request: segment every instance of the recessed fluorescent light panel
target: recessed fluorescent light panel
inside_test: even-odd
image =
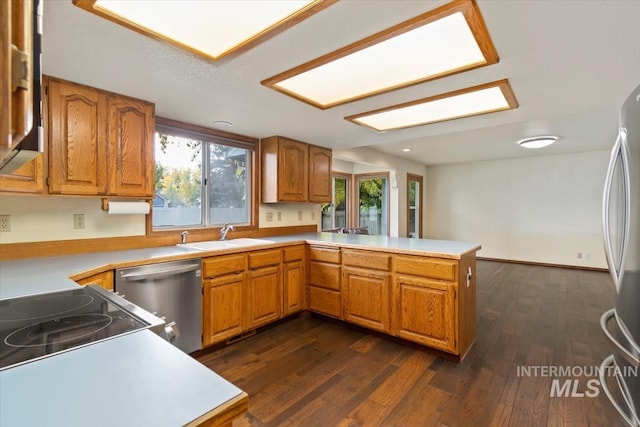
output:
[[[334,3],[338,0],[282,0],[278,1],[262,0],[245,0],[241,1],[225,0],[207,1],[193,0],[72,0],[75,5],[88,11],[155,39],[166,41],[212,60],[216,60],[233,52],[250,48]]]
[[[422,125],[477,115],[517,108],[518,104],[507,79],[498,81],[434,96],[346,117],[345,119],[360,125],[366,126],[378,131],[385,131]]]
[[[263,81],[264,85],[322,109],[331,107],[392,90],[498,62],[498,57],[478,8],[474,0],[457,0],[364,39]]]

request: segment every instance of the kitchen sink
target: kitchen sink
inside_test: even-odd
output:
[[[264,239],[242,238],[235,239],[221,241],[219,240],[213,241],[207,241],[179,244],[176,246],[180,247],[193,249],[202,251],[206,251],[224,249],[230,249],[235,248],[256,246],[274,243],[273,241]]]

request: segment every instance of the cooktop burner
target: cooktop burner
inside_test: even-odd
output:
[[[116,295],[94,285],[76,289],[4,300],[0,300],[0,370],[4,369],[114,337],[146,328],[159,332],[165,330],[163,321]]]
[[[35,295],[27,298],[23,298],[5,307],[0,312],[0,321],[20,321],[36,319],[55,315],[60,316],[86,306],[92,303],[95,299],[91,295],[77,294],[68,295],[46,294],[44,295]]]

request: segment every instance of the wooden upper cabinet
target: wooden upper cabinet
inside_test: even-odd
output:
[[[291,202],[309,202],[318,203],[331,201],[331,150],[314,146],[298,141],[279,136],[262,139],[261,146],[262,180],[262,203]]]
[[[48,94],[49,115],[48,119],[49,153],[49,193],[56,194],[95,195],[105,194],[107,178],[106,108],[107,96],[96,89],[48,77],[45,81],[45,89]]]
[[[109,182],[107,195],[152,197],[154,186],[154,160],[152,143],[154,132],[154,108],[153,104],[124,97],[110,95],[108,99],[108,112]]]
[[[44,160],[42,154],[16,170],[10,174],[0,174],[0,193],[23,193],[40,194],[44,192],[44,169],[43,171]]]
[[[153,196],[153,183],[154,162],[153,155],[154,105],[143,101],[105,92],[101,90],[53,78],[45,78],[48,96],[49,194],[131,196],[148,198]]]
[[[331,172],[332,160],[332,150],[314,146],[309,146],[309,194],[308,201],[316,203],[331,203],[332,199]]]
[[[33,95],[33,86],[32,82],[33,72],[32,49],[32,25],[33,15],[32,2],[15,0],[2,0],[0,4],[0,89],[1,96],[0,101],[0,133],[2,137],[0,144],[0,159],[4,159],[13,148],[28,134],[33,117],[32,99]],[[14,73],[21,75],[26,69],[28,77],[26,81],[22,80],[20,85],[14,87],[12,77]],[[27,55],[24,63],[14,64],[19,56],[11,53],[23,52]]]

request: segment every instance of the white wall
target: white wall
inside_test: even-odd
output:
[[[518,159],[488,161],[429,167],[426,180],[427,193],[426,206],[426,237],[477,242],[484,247],[477,256],[525,261],[605,268],[606,264],[602,242],[601,209],[604,180],[609,158],[609,151],[593,152]],[[589,252],[589,259],[577,259],[577,252]]]
[[[107,215],[101,208],[101,198],[83,198],[12,196],[1,195],[0,200],[0,214],[6,214],[11,215],[11,232],[0,233],[0,243],[13,243],[110,237],[145,236],[145,215]],[[85,229],[74,229],[73,214],[85,214]]]
[[[391,236],[406,236],[407,221],[406,202],[407,184],[406,180],[407,172],[424,177],[428,168],[425,165],[396,157],[367,148],[354,148],[356,149],[338,150],[333,151],[334,160],[332,169],[337,172],[354,173],[365,173],[389,171],[391,176],[389,199],[390,203],[389,222]],[[429,186],[425,178],[425,187]]]
[[[1,195],[0,200],[0,215],[11,215],[11,232],[0,233],[0,244],[98,238],[136,236],[144,236],[146,232],[145,215],[109,215],[101,211],[101,198],[10,196]],[[320,225],[320,205],[298,204],[289,204],[267,205],[262,204],[259,209],[260,228],[302,225]],[[74,229],[73,214],[85,213],[85,229]],[[272,212],[272,222],[267,221],[267,212]]]

